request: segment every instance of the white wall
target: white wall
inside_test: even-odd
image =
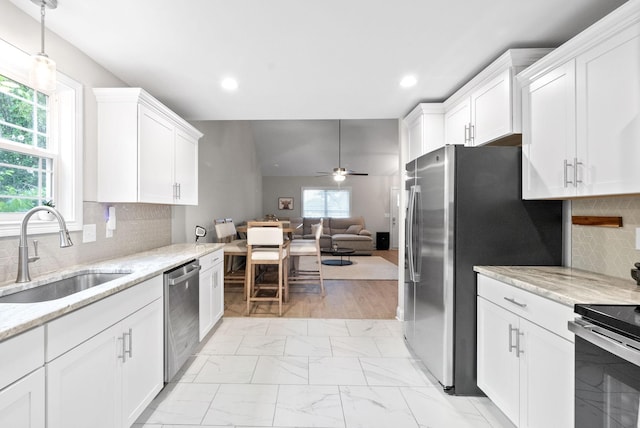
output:
[[[356,216],[363,216],[367,229],[374,233],[375,240],[375,232],[388,232],[390,228],[390,218],[386,217],[390,211],[390,188],[399,186],[399,176],[373,176],[349,176],[340,187],[350,187],[352,191],[352,198],[351,215]],[[263,202],[262,206],[263,214],[274,214],[278,217],[301,217],[301,199],[302,187],[338,187],[331,177],[263,177],[262,188]],[[294,210],[278,210],[278,197],[294,197]]]
[[[207,228],[208,232],[204,242],[215,242],[215,235],[213,229],[213,220],[217,218],[232,218],[237,223],[262,216],[262,179],[260,169],[258,165],[253,137],[249,123],[244,121],[203,121],[191,123],[205,134],[199,143],[199,206],[176,207],[172,208],[172,242],[191,242],[194,238],[194,226],[199,225]]]
[[[127,85],[66,41],[47,31],[46,36],[46,53],[57,62],[58,70],[83,84],[84,93],[83,128],[84,133],[83,146],[83,209],[84,224],[96,224],[97,242],[82,243],[82,233],[72,232],[73,247],[59,249],[59,238],[57,234],[38,235],[40,260],[30,265],[32,277],[72,266],[125,255],[169,244],[171,240],[171,211],[169,206],[146,204],[117,204],[118,227],[112,238],[105,238],[105,215],[107,204],[95,203],[96,193],[97,113],[95,98],[91,89],[95,87],[118,87]],[[40,51],[40,24],[6,0],[0,0],[0,39],[30,54]],[[15,280],[17,268],[18,237],[0,238],[0,282]]]
[[[84,184],[84,201],[95,201],[97,189],[96,178],[97,127],[97,110],[95,98],[92,91],[92,87],[116,87],[127,86],[124,82],[102,67],[75,47],[53,33],[46,31],[46,53],[56,62],[58,70],[83,84],[84,96]],[[40,52],[40,24],[7,1],[0,1],[0,38],[29,54]]]

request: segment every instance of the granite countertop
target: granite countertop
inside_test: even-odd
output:
[[[474,270],[479,273],[511,285],[550,299],[568,306],[576,304],[640,304],[640,289],[631,278],[627,280],[577,269],[557,266],[475,266]]]
[[[73,311],[133,286],[193,259],[198,258],[222,248],[224,244],[202,243],[204,244],[177,244],[102,262],[76,266],[35,278],[31,282],[19,284],[9,282],[0,285],[0,296],[31,288],[47,282],[66,278],[80,272],[118,272],[131,273],[122,277],[59,299],[36,303],[0,303],[0,341],[16,335]]]

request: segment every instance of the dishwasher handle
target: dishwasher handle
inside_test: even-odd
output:
[[[195,264],[190,266],[191,269],[185,274],[175,278],[171,278],[167,281],[169,286],[173,286],[183,282],[194,276],[198,274],[202,266]]]

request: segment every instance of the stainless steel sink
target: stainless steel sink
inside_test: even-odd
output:
[[[122,277],[130,273],[112,272],[90,273],[83,272],[64,279],[51,282],[25,290],[4,296],[0,297],[0,303],[32,303],[48,301],[58,299]]]

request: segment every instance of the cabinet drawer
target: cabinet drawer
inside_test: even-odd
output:
[[[205,255],[200,258],[199,261],[201,267],[201,271],[204,271],[213,266],[223,261],[223,250],[221,249]]]
[[[36,369],[44,365],[44,357],[45,353],[44,346],[44,327],[41,326],[6,340],[0,343],[0,389],[12,383]]]
[[[55,320],[47,324],[47,339],[46,362],[51,361],[76,346],[123,319],[130,314],[163,296],[163,283],[162,274],[132,287]]]
[[[482,275],[478,275],[478,295],[566,339],[574,343],[573,334],[567,329],[567,322],[576,318],[572,308],[499,281]]]

